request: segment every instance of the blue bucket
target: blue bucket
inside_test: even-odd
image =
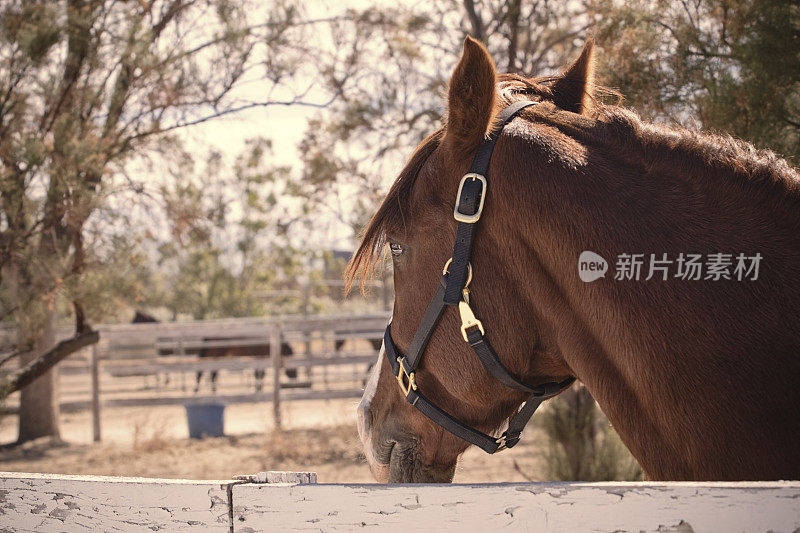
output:
[[[196,439],[200,439],[204,437],[219,437],[224,436],[224,416],[225,404],[218,404],[209,403],[205,404],[185,404],[190,438]]]

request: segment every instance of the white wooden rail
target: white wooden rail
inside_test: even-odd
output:
[[[10,473],[0,473],[0,531],[212,531],[241,533],[263,531],[384,531],[489,532],[498,530],[556,532],[648,532],[659,533],[752,532],[795,533],[800,527],[800,482],[686,483],[531,483],[458,485],[431,485],[317,484],[314,473],[263,473],[233,480],[200,481]]]

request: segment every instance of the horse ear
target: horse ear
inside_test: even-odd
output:
[[[494,109],[497,75],[495,65],[487,50],[480,42],[468,36],[465,40],[462,55],[450,79],[447,104],[447,116],[443,143],[454,151],[460,156],[475,150],[484,139],[492,119]]]
[[[554,83],[551,88],[554,102],[559,108],[576,113],[582,113],[589,108],[593,98],[594,78],[594,40],[588,39],[580,56]]]

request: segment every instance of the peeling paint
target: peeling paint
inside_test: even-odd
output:
[[[53,508],[47,515],[51,517],[63,521],[70,515],[69,511],[61,508]]]
[[[751,483],[555,483],[439,485],[380,485],[258,484],[218,481],[156,480],[6,473],[0,475],[2,527],[14,531],[115,531],[148,530],[162,532],[198,530],[225,533],[254,533],[258,531],[348,531],[354,529],[405,531],[422,528],[439,532],[493,531],[506,526],[513,530],[528,527],[543,531],[681,533],[713,531],[800,533],[800,482]]]
[[[137,478],[112,478],[108,477],[2,473],[0,477],[0,488],[6,497],[0,504],[3,526],[11,525],[12,531],[77,531],[186,531],[198,527],[204,531],[230,533],[232,529],[228,515],[229,501],[226,482],[166,480],[148,480]],[[32,521],[33,516],[42,517]]]
[[[454,502],[447,502],[442,504],[443,507],[452,507],[460,505],[464,505],[466,503],[463,501],[456,501]]]
[[[776,497],[800,493],[800,483],[776,484],[601,483],[541,483],[533,484],[442,485],[394,485],[390,487],[370,485],[333,485],[295,486],[289,491],[276,487],[241,485],[232,487],[234,501],[239,512],[247,514],[248,524],[267,524],[270,531],[348,531],[354,529],[386,531],[405,531],[422,528],[440,532],[494,531],[507,526],[512,530],[526,527],[545,532],[599,532],[692,533],[696,531],[729,531],[790,533],[800,525],[800,509],[789,500]],[[377,525],[364,517],[381,517]],[[234,526],[234,533],[242,530]]]
[[[673,526],[666,526],[660,525],[657,530],[657,533],[695,533],[693,528],[685,521],[681,520],[679,523]]]

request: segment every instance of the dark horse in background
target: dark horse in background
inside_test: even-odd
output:
[[[209,337],[202,340],[211,343],[217,342],[224,343],[231,341],[242,344],[235,344],[219,346],[202,347],[198,355],[201,358],[215,358],[246,357],[268,358],[271,354],[271,343],[263,343],[263,338],[233,337]],[[261,392],[266,371],[263,367],[254,370],[256,392]],[[294,353],[289,343],[283,342],[281,346],[281,357],[292,356]],[[217,370],[209,371],[211,391],[216,393]],[[283,370],[287,377],[294,380],[299,376],[296,368],[287,368]],[[199,392],[203,371],[198,371],[196,377],[195,393]]]
[[[131,322],[132,324],[141,323],[160,323],[162,322],[150,314],[136,309],[134,317]],[[175,355],[179,352],[174,348],[160,347],[157,350],[159,356],[164,356]],[[185,348],[182,353],[186,355],[196,355],[200,352],[198,348]],[[174,339],[166,338],[158,338],[156,343],[169,342],[175,341]]]
[[[203,337],[203,343],[226,343],[230,341],[230,345],[205,347],[188,349],[183,352],[187,355],[196,355],[200,358],[256,357],[265,358],[269,357],[271,353],[271,347],[269,343],[264,343],[262,338],[232,337]],[[158,319],[147,313],[137,310],[131,323],[161,323]],[[256,392],[261,392],[266,371],[261,368],[254,370]],[[209,372],[211,391],[216,393],[216,382],[218,374],[217,369]],[[292,356],[294,352],[289,344],[284,342],[281,346],[281,353],[283,357]],[[176,350],[171,348],[158,348],[159,356],[176,355]],[[298,377],[297,369],[288,368],[284,370],[286,377],[294,380]],[[195,394],[199,392],[200,385],[204,371],[196,372],[196,382],[194,390]],[[169,376],[166,376],[165,386],[169,383]]]
[[[387,241],[393,258],[395,299],[390,335],[399,352],[407,353],[454,246],[457,225],[453,212],[457,190],[500,110],[521,99],[538,102],[520,112],[500,134],[490,161],[482,215],[475,228],[470,306],[482,324],[504,366],[531,386],[575,377],[584,383],[651,480],[800,480],[800,174],[776,155],[731,138],[646,123],[628,109],[595,101],[592,44],[562,76],[536,80],[510,74],[500,75],[483,45],[469,38],[449,84],[446,124],[419,145],[369,224],[360,247],[349,266],[349,276],[368,276]],[[373,475],[381,482],[452,481],[456,463],[468,444],[429,419],[408,402],[382,353],[358,409],[359,431]],[[526,399],[527,394],[504,386],[488,373],[463,338],[458,311],[450,305],[440,318],[412,382],[408,377],[400,386],[418,389],[453,417],[485,433],[496,434]],[[615,259],[634,254],[676,260],[684,254],[699,254],[704,260],[725,253],[733,260],[727,276],[680,277],[673,262],[669,275],[614,278]],[[580,278],[578,259],[587,249],[610,261],[609,273],[588,283]],[[733,271],[737,255],[762,257],[758,276],[740,280]]]

